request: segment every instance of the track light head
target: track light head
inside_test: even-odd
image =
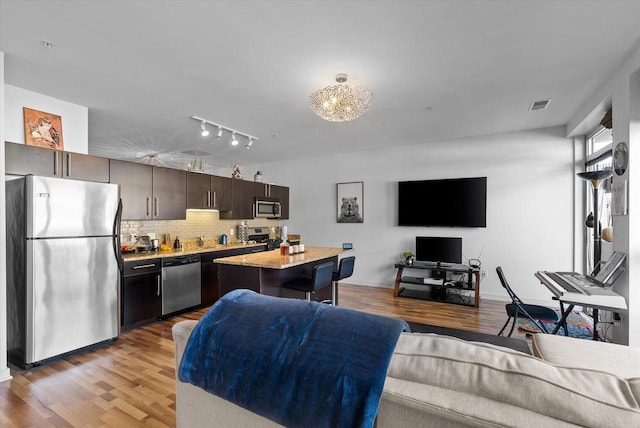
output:
[[[201,134],[204,138],[205,137],[209,135],[209,131],[206,128],[205,121],[202,121],[201,124]]]
[[[247,144],[245,146],[246,149],[250,149],[253,143],[253,141],[252,137],[249,137],[248,140]]]
[[[221,126],[218,126],[218,132],[216,138],[219,140],[221,140],[222,134],[223,133],[222,128]]]
[[[232,138],[231,145],[235,146],[238,145],[238,140],[236,138],[236,134],[234,131],[232,134]]]

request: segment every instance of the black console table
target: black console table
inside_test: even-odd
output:
[[[447,299],[447,290],[469,290],[473,292],[473,307],[479,307],[480,269],[469,266],[457,264],[453,265],[447,264],[439,264],[428,262],[415,262],[411,265],[404,263],[396,263],[394,268],[398,269],[394,286],[394,296],[401,297],[424,298],[425,292],[432,296],[429,300],[438,300],[450,303],[461,303]],[[425,273],[425,276],[404,276],[403,274],[405,269],[417,269]],[[424,287],[424,291],[418,290],[412,290],[401,287],[401,283],[420,285]],[[454,277],[463,278],[462,280],[454,280]],[[451,294],[455,294],[455,291],[450,291]],[[434,296],[440,296],[440,298],[434,298]]]

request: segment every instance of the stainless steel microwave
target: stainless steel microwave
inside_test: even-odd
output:
[[[256,197],[254,207],[254,218],[271,218],[273,219],[281,217],[281,205],[278,199],[265,197]]]

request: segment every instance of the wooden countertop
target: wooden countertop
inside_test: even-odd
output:
[[[280,249],[261,252],[215,259],[214,263],[274,269],[284,269],[332,257],[337,256],[343,252],[343,248],[315,247],[305,246],[305,252],[292,255],[280,255]]]
[[[135,261],[156,258],[172,257],[186,255],[192,255],[199,254],[243,248],[247,248],[267,245],[264,243],[252,243],[250,244],[233,244],[208,246],[182,250],[160,251],[151,251],[144,253],[137,253],[123,254],[122,257],[124,261]]]

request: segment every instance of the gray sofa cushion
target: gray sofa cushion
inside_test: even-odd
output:
[[[539,425],[541,414],[555,423],[563,422],[585,426],[640,426],[640,410],[637,379],[629,381],[609,373],[556,366],[531,356],[516,351],[487,344],[467,342],[458,339],[430,334],[402,334],[398,342],[387,373],[388,381],[384,391],[390,390],[397,380],[436,387],[446,391],[455,391],[460,399],[467,402],[467,409],[456,406],[455,411],[458,418],[469,418],[479,421],[486,417],[486,422],[498,422],[492,408],[501,403],[503,412],[507,412],[512,421],[519,418],[523,424],[535,422]]]

